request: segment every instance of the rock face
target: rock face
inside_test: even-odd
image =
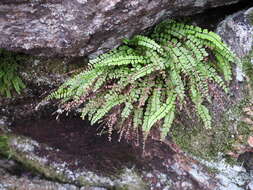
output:
[[[238,12],[228,17],[218,25],[217,32],[223,39],[240,58],[242,58],[247,55],[252,51],[253,43],[253,8],[250,8],[249,10],[243,11]],[[244,74],[241,70],[241,69],[237,67],[236,70],[236,77],[238,81],[242,82],[244,77]]]
[[[41,185],[49,188],[43,188],[40,190],[62,189],[79,190],[76,186],[84,186],[80,190],[104,190],[108,189],[123,190],[162,190],[177,189],[188,190],[192,189],[196,190],[200,190],[204,189],[209,190],[243,190],[242,186],[246,186],[250,182],[251,178],[246,172],[244,168],[237,166],[230,166],[221,160],[218,162],[208,162],[203,160],[197,161],[185,156],[181,151],[176,151],[176,145],[174,145],[175,150],[156,142],[148,145],[151,151],[149,157],[143,157],[137,154],[134,165],[129,159],[127,163],[121,160],[115,161],[121,157],[114,158],[115,168],[111,168],[111,172],[106,173],[88,168],[92,163],[86,159],[84,162],[87,162],[86,166],[82,165],[83,160],[75,154],[65,150],[66,146],[59,149],[26,137],[13,135],[8,135],[8,147],[12,157],[29,168],[34,169],[48,178],[67,184],[60,187],[59,184],[44,180],[24,177],[20,178],[6,174],[0,176],[0,186],[7,187],[27,187],[32,190]],[[96,156],[92,155],[92,151],[89,151],[84,154],[92,158],[98,159],[100,170],[106,165],[111,165],[111,161],[107,159],[107,155],[98,153],[96,146]],[[0,175],[2,170],[11,171],[14,166],[13,162],[0,160]],[[111,149],[115,149],[115,144],[104,141],[104,147],[107,151],[107,143]],[[211,173],[202,166],[202,164],[216,171],[216,173]],[[45,135],[50,133],[54,133],[55,128],[50,131],[43,127]],[[123,169],[117,168],[117,162],[122,162]],[[119,153],[119,148],[124,149],[121,145],[116,145]],[[74,139],[75,135],[72,129],[70,133]],[[146,165],[140,171],[140,164]],[[115,155],[114,150],[111,150],[109,154]],[[121,156],[130,157],[126,153]],[[83,142],[78,143],[84,148]],[[79,149],[79,153],[82,154],[83,150]],[[94,145],[89,149],[95,149]],[[130,153],[132,149],[128,149],[128,153]],[[79,134],[83,131],[77,130]],[[61,135],[60,139],[64,141]],[[103,164],[104,160],[107,163]]]
[[[246,56],[252,50],[253,40],[253,8],[251,8],[246,11],[241,11],[234,14],[228,17],[218,25],[217,32],[222,38],[231,48],[236,54],[240,57]]]
[[[166,17],[184,16],[201,12],[208,8],[226,5],[239,2],[241,0],[175,0],[171,1],[167,0],[77,0],[49,0],[45,1],[41,0],[23,0],[19,1],[15,0],[4,0],[0,2],[0,48],[5,48],[9,50],[19,51],[44,56],[80,56],[101,53],[118,45],[123,37],[129,37],[146,29]]]

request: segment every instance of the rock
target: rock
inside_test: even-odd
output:
[[[219,24],[217,28],[217,32],[222,38],[231,48],[239,57],[243,57],[247,55],[252,50],[253,38],[253,20],[250,15],[253,15],[253,8],[250,8],[250,9],[238,12],[234,14],[229,16],[223,21]]]
[[[253,190],[253,181],[251,181],[248,185],[248,187],[247,185],[248,190]]]
[[[100,175],[96,172],[89,171],[82,167],[75,169],[73,169],[68,162],[51,161],[61,156],[62,150],[56,149],[37,142],[26,137],[16,136],[11,135],[9,138],[9,146],[11,150],[12,159],[14,158],[31,169],[35,169],[48,178],[68,184],[62,185],[54,182],[41,179],[24,176],[21,179],[14,176],[10,176],[5,174],[0,176],[0,183],[3,187],[7,187],[7,184],[12,187],[21,186],[19,190],[26,189],[40,189],[39,186],[44,187],[41,190],[56,190],[61,188],[64,190],[75,190],[77,189],[75,185],[84,186],[79,190],[107,190],[105,188],[119,190],[137,190],[154,189],[152,190],[181,189],[186,190],[191,189],[200,190],[204,189],[211,190],[227,190],[231,189],[238,190],[242,190],[241,186],[247,185],[251,178],[241,166],[231,166],[225,163],[224,160],[217,162],[210,162],[198,159],[200,163],[195,160],[192,160],[189,155],[186,157],[180,153],[174,154],[176,153],[171,152],[172,157],[170,158],[165,155],[160,160],[153,156],[153,159],[143,168],[137,172],[136,168],[126,168],[112,175]],[[159,170],[145,169],[148,165],[152,164],[152,162],[165,166],[165,168],[160,168]],[[207,172],[200,164],[206,165],[209,169],[214,169],[216,172],[212,174]],[[159,144],[155,143],[155,148],[152,153],[158,153],[160,148],[164,150],[163,146],[159,147]],[[45,157],[38,153],[42,151],[47,151]],[[10,165],[8,168],[13,167],[13,161]],[[0,164],[0,174],[2,169]],[[157,154],[156,156],[162,156]]]
[[[223,39],[240,58],[242,58],[247,55],[252,51],[253,39],[253,8],[250,8],[250,9],[238,12],[228,17],[218,25],[217,30],[217,32]],[[244,79],[245,75],[240,67],[236,67],[236,80],[242,82]]]
[[[213,190],[218,184],[211,174],[195,161],[185,156],[180,152],[176,152],[165,144],[160,142],[147,142],[147,146],[150,154],[143,157],[141,152],[130,147],[125,143],[118,143],[116,135],[113,135],[112,142],[108,142],[107,136],[96,136],[96,128],[87,126],[83,128],[87,124],[67,120],[61,122],[52,121],[43,119],[29,124],[25,123],[14,126],[16,133],[22,133],[32,137],[36,140],[21,136],[7,134],[9,151],[12,158],[17,160],[28,168],[42,174],[48,178],[65,183],[76,185],[103,187],[110,189],[121,190],[140,190],[151,189],[155,190],[168,189],[188,189],[203,190],[201,189]]]
[[[248,172],[252,172],[253,175],[253,152],[246,152],[242,154],[238,157],[238,161],[242,163],[242,164],[246,169]]]
[[[27,170],[24,168],[18,163],[14,161],[0,156],[0,189],[3,190],[15,189],[20,190],[79,190],[79,187],[77,187],[73,185],[65,184],[61,184],[43,179],[42,179],[38,176],[32,175],[34,176],[30,176],[26,174]]]
[[[15,51],[20,51],[34,55],[49,56],[82,56],[91,54],[95,55],[115,47],[120,44],[122,38],[129,37],[146,29],[152,26],[165,17],[185,16],[202,12],[208,8],[227,5],[239,2],[241,0],[228,0],[224,1],[218,0],[176,0],[172,2],[167,0],[133,0],[100,0],[96,1],[80,0],[54,0],[42,1],[43,0],[32,1],[24,0],[20,1],[13,0],[9,1],[1,1],[0,6],[0,47]]]
[[[31,117],[38,118],[45,112],[49,113],[47,112],[54,106],[47,104],[50,102],[43,102],[43,110],[42,107],[42,102],[40,105],[41,100],[52,91],[61,84],[72,74],[76,71],[80,71],[80,68],[84,68],[87,62],[85,59],[71,58],[72,59],[62,58],[43,58],[27,56],[23,56],[23,60],[20,64],[19,75],[26,87],[20,94],[16,94],[14,90],[11,98],[7,98],[3,96],[0,96],[0,128],[5,126],[5,129],[12,124],[14,120],[18,120],[22,118],[27,119]]]
[[[8,127],[11,126],[12,123],[9,121],[8,117],[4,116],[0,116],[0,129],[4,130],[8,130],[7,126]]]
[[[210,169],[215,170],[215,178],[219,180],[220,182],[220,186],[216,189],[219,190],[244,190],[244,188],[249,182],[252,178],[249,173],[246,172],[245,168],[244,168],[238,164],[239,165],[233,165],[229,164],[223,159],[221,154],[217,157],[216,161],[209,161],[201,159],[196,159],[198,160],[204,165],[208,167]]]
[[[38,179],[33,179],[26,177],[18,177],[14,175],[10,175],[9,173],[4,170],[0,168],[0,189],[3,190],[8,190],[12,189],[21,190],[79,190],[80,188],[73,185],[65,184],[61,184],[59,183],[46,180]]]
[[[23,137],[10,136],[8,142],[9,142],[10,154],[12,157],[21,163],[23,163],[26,167],[34,169],[44,175],[48,178],[57,180],[64,183],[69,183],[80,186],[89,186],[89,188],[83,188],[83,190],[104,190],[104,188],[93,188],[93,186],[107,187],[109,188],[114,187],[115,189],[119,189],[123,188],[131,190],[142,190],[146,189],[145,184],[139,176],[134,169],[125,169],[114,175],[108,176],[98,174],[98,173],[90,171],[84,168],[71,169],[70,165],[66,162],[62,161],[53,161],[52,157],[57,157],[57,154],[61,154],[60,150],[49,147],[43,144],[40,144],[36,141]],[[47,156],[39,156],[38,151],[47,151]],[[78,163],[78,161],[75,162]]]

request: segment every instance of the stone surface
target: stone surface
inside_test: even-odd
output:
[[[120,44],[122,38],[131,36],[142,31],[155,24],[165,17],[185,16],[202,12],[208,8],[227,5],[241,1],[239,0],[175,0],[171,1],[167,0],[77,0],[50,0],[46,1],[38,0],[24,0],[20,1],[14,0],[5,0],[0,2],[0,47],[10,50],[26,52],[34,55],[49,56],[80,56],[101,53]]]
[[[21,164],[14,161],[10,159],[5,158],[0,155],[0,190],[54,190],[106,190],[105,188],[95,187],[78,187],[74,185],[66,184],[62,184],[44,179],[43,178],[42,176],[28,170],[21,165]]]
[[[252,18],[253,12],[253,8],[250,8],[250,9],[238,12],[228,17],[218,25],[217,30],[217,32],[223,39],[240,58],[242,58],[247,55],[252,51],[253,43],[253,27],[252,23],[253,19]],[[243,73],[241,68],[237,66],[236,69],[236,80],[242,82],[244,79],[245,74]]]
[[[214,179],[212,175],[204,168],[194,160],[183,155],[181,151],[172,150],[165,144],[158,142],[149,143],[149,151],[150,156],[143,157],[138,153],[128,148],[128,153],[122,153],[119,149],[124,149],[126,146],[116,145],[115,138],[113,142],[106,142],[106,138],[92,136],[88,136],[82,141],[87,141],[87,138],[94,139],[87,142],[89,144],[93,142],[98,144],[92,145],[90,150],[85,148],[85,152],[79,149],[79,155],[85,154],[85,156],[78,157],[75,153],[70,151],[65,147],[55,148],[23,136],[10,135],[8,139],[9,151],[12,157],[27,167],[34,169],[48,178],[62,182],[80,186],[95,186],[118,190],[141,190],[150,189],[154,190],[177,189],[189,189],[201,190],[203,189],[212,190],[218,185],[218,181]],[[107,152],[110,147],[110,154],[119,158],[110,159],[106,153],[100,153],[101,149],[99,141],[103,142],[103,147]],[[76,138],[74,131],[68,128],[68,135],[71,134],[71,138]],[[43,128],[44,133],[55,133],[54,129],[49,129]],[[74,127],[77,131],[76,135],[85,132],[80,130],[76,123]],[[95,170],[89,167],[94,164],[99,165],[100,170]],[[68,136],[69,142],[64,141],[63,136],[58,138],[67,143],[72,141]],[[79,140],[79,143],[84,150],[85,144]],[[62,135],[63,131],[58,130],[55,124],[56,131]],[[105,165],[109,165],[109,170],[105,172]],[[96,163],[89,161],[94,159],[98,159]],[[83,165],[83,159],[89,164]],[[119,161],[121,165],[119,169],[118,166]],[[127,160],[121,159],[125,156]],[[36,130],[37,126],[32,126]],[[91,154],[94,150],[96,154]],[[22,129],[26,128],[23,124]],[[27,135],[27,129],[24,131]],[[113,161],[113,167],[110,165]],[[115,155],[115,151],[119,152]],[[75,149],[70,144],[68,145]],[[48,121],[46,122],[50,125]],[[117,154],[122,154],[121,156]]]
[[[80,188],[76,186],[68,184],[62,184],[55,182],[47,180],[37,178],[33,178],[25,176],[20,177],[13,175],[12,175],[5,170],[4,170],[0,168],[0,190],[106,190],[105,188],[95,187],[82,187]]]
[[[246,56],[252,50],[253,40],[253,29],[252,22],[250,16],[253,12],[253,8],[250,8],[250,9],[238,12],[234,14],[229,16],[223,21],[218,25],[217,32],[222,38],[231,48],[236,54],[240,57]]]
[[[222,159],[216,162],[212,162],[199,159],[192,160],[189,155],[185,156],[182,152],[171,152],[172,158],[165,157],[161,157],[160,164],[165,166],[166,170],[161,168],[157,170],[143,169],[137,173],[135,168],[130,169],[126,168],[112,175],[99,175],[95,172],[89,171],[80,166],[77,170],[70,167],[69,163],[56,161],[55,157],[61,157],[61,150],[50,147],[25,137],[18,137],[11,135],[9,141],[9,145],[12,157],[31,169],[35,169],[45,176],[49,179],[53,179],[66,184],[64,185],[34,177],[23,176],[21,177],[10,175],[2,170],[11,170],[16,167],[13,161],[0,160],[0,190],[10,189],[15,187],[19,190],[27,189],[32,190],[37,188],[40,190],[55,190],[59,189],[64,190],[79,190],[75,185],[85,185],[80,190],[106,190],[105,188],[119,190],[143,190],[147,189],[156,190],[176,189],[189,190],[193,189],[198,190],[206,189],[209,190],[243,190],[243,187],[250,186],[251,177],[242,166],[231,166]],[[200,164],[206,165],[209,169],[214,169],[216,173],[208,173]],[[165,149],[157,143],[153,151],[157,152],[160,148]],[[42,156],[37,153],[43,151],[47,150],[47,156]],[[155,160],[151,160],[150,165]]]
[[[27,167],[34,169],[48,178],[53,179],[59,181],[63,183],[68,183],[80,186],[91,186],[89,187],[83,187],[82,190],[104,190],[105,188],[95,188],[92,186],[109,187],[107,188],[123,189],[123,188],[131,190],[142,190],[146,189],[145,184],[135,170],[127,168],[114,175],[101,175],[95,172],[90,171],[85,168],[81,167],[73,170],[69,164],[61,160],[53,159],[53,157],[58,157],[62,152],[58,149],[41,144],[34,140],[28,139],[30,138],[10,136],[9,139],[9,143],[10,153],[13,158],[21,163]],[[47,151],[47,154],[45,156],[41,156],[37,153],[40,151]],[[78,161],[75,162],[78,163]]]

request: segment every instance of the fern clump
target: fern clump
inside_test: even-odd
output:
[[[138,138],[141,133],[145,139],[150,135],[151,129],[155,127],[160,131],[160,137],[162,141],[165,138],[171,127],[177,110],[183,107],[190,100],[193,104],[197,114],[206,128],[211,128],[211,117],[208,110],[204,104],[205,100],[211,101],[209,93],[209,83],[215,83],[226,92],[228,92],[227,85],[232,78],[231,63],[235,62],[236,58],[226,45],[222,42],[220,37],[216,34],[200,28],[196,26],[186,25],[172,20],[168,20],[158,25],[149,37],[139,35],[135,36],[130,40],[124,40],[124,45],[108,53],[104,54],[89,62],[91,68],[82,72],[66,82],[57,90],[47,97],[47,99],[60,99],[62,108],[67,111],[80,107],[82,108],[82,118],[88,117],[92,124],[104,121],[109,130],[109,135],[115,128],[120,134],[120,139],[123,135],[126,139]]]
[[[16,91],[19,95],[21,92],[21,90],[25,88],[25,86],[18,74],[18,71],[19,63],[23,61],[23,57],[12,53],[2,49],[0,49],[0,95],[6,96],[6,97],[10,98],[13,91]]]

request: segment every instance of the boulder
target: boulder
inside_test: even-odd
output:
[[[240,11],[229,16],[219,24],[217,28],[217,32],[222,38],[231,48],[238,57],[242,59],[243,58],[251,53],[253,45],[253,8],[251,8],[247,10]],[[244,79],[245,75],[240,67],[236,67],[236,80],[242,82]],[[250,60],[252,63],[253,59]]]
[[[12,128],[16,134],[5,134],[5,138],[2,138],[2,145],[4,142],[6,148],[2,153],[7,154],[31,170],[36,171],[49,179],[78,186],[104,187],[105,188],[119,190],[139,190],[152,189],[156,190],[167,189],[194,189],[199,190],[203,189],[212,190],[214,187],[219,186],[219,182],[203,167],[196,161],[186,157],[182,152],[176,150],[176,145],[174,150],[167,145],[156,141],[152,142],[147,142],[146,147],[149,153],[144,156],[143,151],[134,149],[125,142],[117,143],[117,136],[113,135],[112,143],[108,141],[107,135],[99,136],[95,133],[97,129],[80,120],[72,121],[65,120],[60,122],[53,120],[44,119],[34,122],[25,122],[19,123]],[[33,138],[22,136],[23,134]],[[55,134],[58,134],[56,138]]]
[[[229,16],[219,24],[217,28],[217,32],[222,38],[231,48],[237,55],[238,56],[242,58],[243,57],[249,54],[252,49],[253,43],[253,8],[251,8],[247,10],[240,11]]]
[[[32,1],[28,0],[5,0],[0,2],[0,48],[5,48],[9,50],[25,52],[33,55],[48,56],[74,56],[95,55],[118,46],[123,38],[132,36],[133,34],[138,33],[157,23],[163,18],[168,17],[185,16],[202,12],[208,8],[223,6],[238,2],[241,0],[227,0],[223,1],[219,0],[176,0],[172,1],[166,0],[100,0],[93,1],[83,0],[49,0],[45,1],[41,0]]]

